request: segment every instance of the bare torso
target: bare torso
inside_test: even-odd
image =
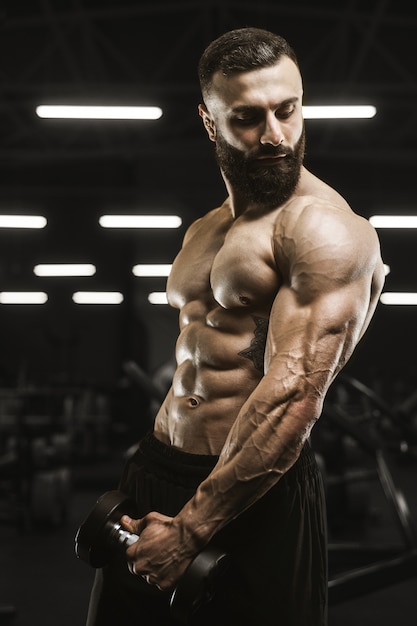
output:
[[[341,196],[304,170],[305,193],[283,207],[252,219],[246,215],[233,219],[228,201],[193,225],[186,236],[183,248],[175,260],[166,290],[170,303],[179,309],[180,334],[176,346],[177,367],[171,389],[155,420],[155,435],[161,440],[184,450],[199,454],[219,454],[229,431],[245,401],[263,377],[265,344],[271,307],[283,281],[288,279],[288,268],[280,267],[279,249],[280,238],[286,236],[290,213],[292,222],[311,204],[311,194],[315,195],[316,225],[324,202],[327,208],[330,202],[334,211],[353,213]]]

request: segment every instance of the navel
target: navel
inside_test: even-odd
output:
[[[191,408],[195,408],[199,406],[200,404],[199,400],[196,398],[192,396],[190,397],[189,397],[187,401],[189,405]]]

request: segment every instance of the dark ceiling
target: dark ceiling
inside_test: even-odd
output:
[[[0,41],[1,77],[0,213],[40,213],[49,219],[45,231],[0,232],[0,290],[46,289],[53,307],[54,298],[61,303],[59,314],[63,326],[68,325],[65,310],[71,306],[68,294],[79,288],[133,290],[130,267],[139,262],[171,262],[188,224],[222,200],[225,191],[197,112],[199,97],[196,72],[197,60],[207,43],[227,29],[250,25],[267,28],[285,36],[297,51],[305,83],[305,104],[375,104],[379,110],[373,120],[307,122],[307,166],[345,195],[356,211],[367,217],[377,212],[415,213],[415,187],[417,156],[417,8],[406,0],[274,1],[168,1],[140,2],[136,0],[18,0],[4,10]],[[42,120],[34,114],[37,103],[87,103],[111,104],[155,104],[163,107],[163,118],[152,122],[101,122]],[[380,233],[385,260],[393,269],[386,282],[390,290],[415,290],[415,237],[413,233]],[[180,213],[185,227],[174,232],[118,233],[104,232],[97,224],[98,215],[109,212]],[[32,269],[36,262],[86,261],[98,265],[95,280],[64,283],[35,278]],[[403,337],[398,329],[404,319],[408,339],[413,335],[414,309],[382,313],[376,328],[379,359],[386,349],[399,350]],[[165,288],[160,279],[143,284],[144,291]],[[28,313],[22,325],[33,324]],[[389,326],[391,343],[386,344]],[[384,344],[379,340],[383,328]]]

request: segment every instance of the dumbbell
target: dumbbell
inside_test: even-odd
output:
[[[105,492],[99,498],[87,517],[78,529],[75,539],[75,551],[78,558],[95,568],[101,568],[110,561],[112,554],[118,550],[125,549],[137,541],[139,536],[126,530],[121,526],[120,519],[125,514],[135,518],[136,512],[135,503],[124,493],[117,490]],[[170,610],[175,619],[182,624],[187,624],[192,614],[196,612],[199,607],[211,600],[215,592],[216,580],[226,569],[230,561],[229,556],[217,548],[207,548],[198,554],[190,564],[170,595]]]

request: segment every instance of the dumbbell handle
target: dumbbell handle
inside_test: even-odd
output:
[[[111,528],[109,537],[110,541],[117,541],[118,544],[123,547],[126,548],[133,544],[139,539],[139,535],[132,533],[121,526],[120,522],[113,523]]]
[[[172,614],[177,618],[179,622],[184,624],[188,623],[189,616],[200,604],[208,601],[214,593],[214,580],[227,565],[228,559],[227,555],[217,550],[209,549],[199,553],[191,563],[180,581],[174,589],[171,595],[170,605]],[[118,520],[108,525],[108,541],[126,549],[138,540],[139,536],[123,528]]]

